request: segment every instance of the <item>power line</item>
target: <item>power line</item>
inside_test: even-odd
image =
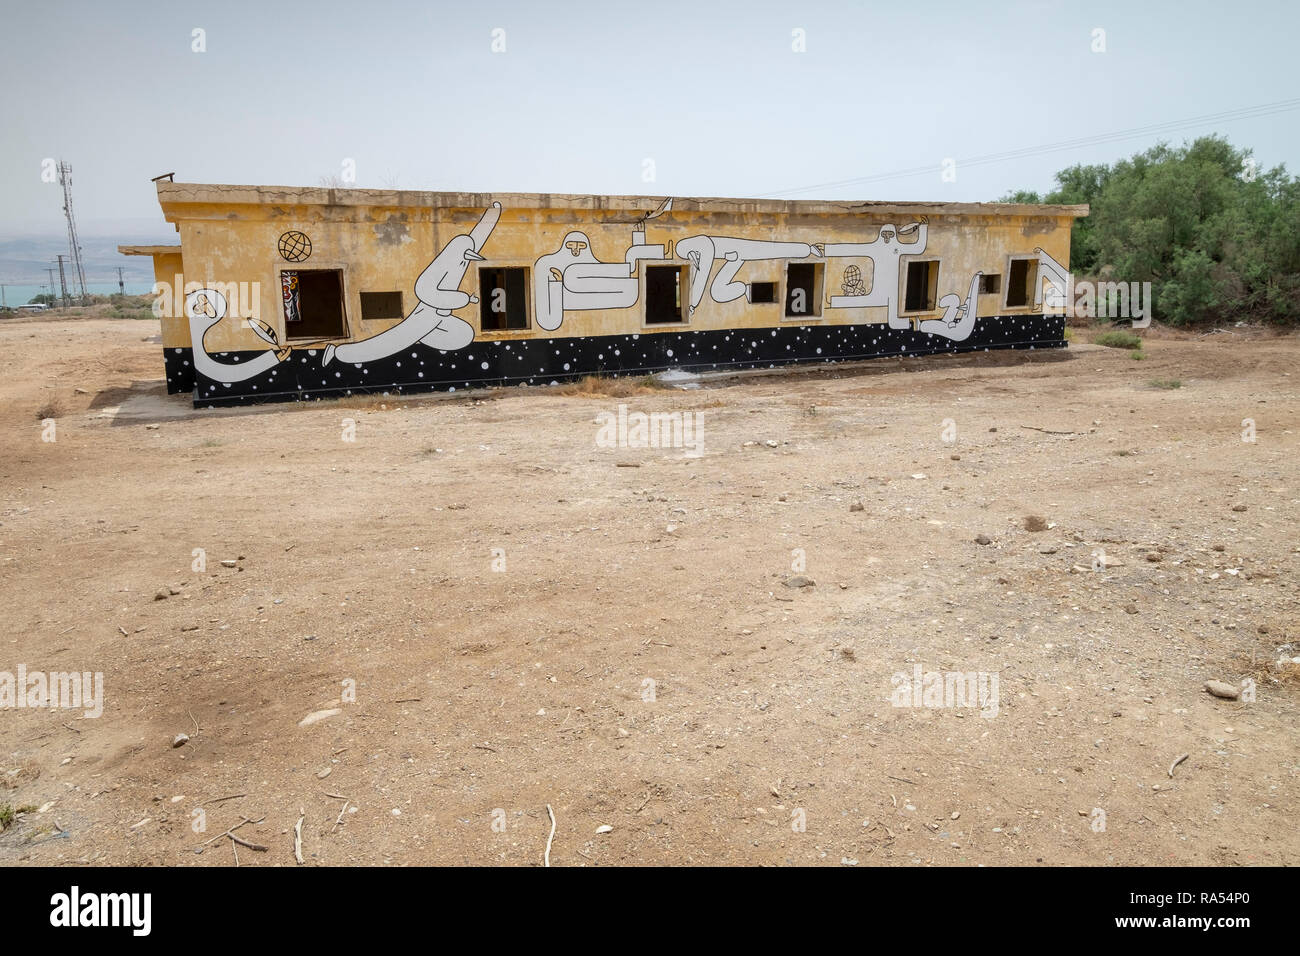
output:
[[[1184,119],[1089,136],[1039,146],[1027,147],[955,161],[957,167],[980,166],[1064,150],[1125,140],[1202,125],[1208,122],[1227,122],[1273,115],[1300,109],[1300,98],[1296,98]],[[763,198],[879,182],[935,173],[936,167],[931,165],[787,189],[761,194],[757,198]]]

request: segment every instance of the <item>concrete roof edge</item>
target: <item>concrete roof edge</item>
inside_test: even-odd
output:
[[[117,245],[118,254],[129,255],[151,255],[177,253],[181,252],[182,247],[179,243],[175,245]]]
[[[720,211],[798,214],[837,214],[901,212],[917,215],[953,215],[1083,217],[1090,213],[1087,205],[905,201],[791,200],[745,198],[524,193],[451,192],[253,185],[203,184],[161,181],[156,184],[159,201],[165,206],[188,204],[299,205],[462,208],[480,208],[499,201],[505,208],[623,210],[641,212],[654,211],[665,199],[673,198],[675,211]]]

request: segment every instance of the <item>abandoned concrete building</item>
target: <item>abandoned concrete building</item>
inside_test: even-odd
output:
[[[642,375],[670,368],[713,371],[944,352],[1062,347],[1071,226],[1087,206],[902,202],[850,202],[525,194],[491,194],[194,184],[158,181],[157,194],[164,216],[180,234],[178,245],[118,247],[123,254],[152,256],[168,392],[192,393],[195,406],[461,389],[506,384],[547,384],[586,375]]]

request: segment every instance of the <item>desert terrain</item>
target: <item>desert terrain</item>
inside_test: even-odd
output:
[[[51,708],[0,708],[0,803],[11,811],[0,838],[0,864],[295,865],[295,831],[304,865],[545,865],[562,866],[649,864],[846,865],[1287,865],[1300,859],[1297,794],[1300,682],[1277,662],[1300,653],[1299,339],[1232,327],[1211,335],[1148,331],[1143,361],[1077,336],[1068,350],[892,360],[706,380],[694,389],[600,384],[194,411],[187,396],[165,396],[157,321],[59,315],[0,319],[0,671],[103,673],[103,715]],[[601,447],[598,415],[628,411],[700,413],[702,449]],[[998,706],[894,706],[896,676],[924,672],[995,674]],[[1254,689],[1235,701],[1206,693],[1207,679]]]

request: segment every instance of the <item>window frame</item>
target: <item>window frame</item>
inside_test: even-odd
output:
[[[355,340],[358,333],[352,322],[352,311],[349,307],[348,295],[349,281],[348,270],[345,263],[323,260],[312,264],[309,268],[304,268],[295,263],[280,263],[276,265],[274,286],[277,306],[277,323],[282,344],[319,342],[328,343],[344,342]],[[291,335],[284,313],[282,277],[285,272],[337,272],[340,276],[340,304],[343,322],[343,334],[335,336]],[[360,307],[358,298],[356,315],[359,324]]]
[[[479,296],[478,307],[478,334],[486,336],[503,336],[529,334],[536,331],[533,298],[533,263],[527,263],[490,261],[478,262],[475,269],[475,294]],[[509,270],[519,269],[524,271],[524,303],[525,325],[521,328],[484,328],[483,317],[490,304],[483,296],[482,272],[486,270]]]
[[[781,312],[781,320],[785,322],[804,323],[812,321],[820,321],[824,319],[822,301],[825,289],[825,260],[810,261],[803,259],[785,260],[785,267],[782,271],[781,288],[781,295],[777,304]],[[788,315],[789,289],[789,268],[794,265],[805,265],[813,267],[812,300],[814,311],[801,315]]]
[[[1041,282],[1039,271],[1038,256],[1031,254],[1009,254],[1006,258],[1006,276],[1008,281],[1003,283],[1002,304],[1003,310],[1033,310],[1035,306],[1035,295],[1037,284]],[[1027,276],[1026,299],[1025,303],[1021,305],[1011,305],[1008,300],[1012,285],[1010,281],[1011,273],[1011,264],[1016,261],[1026,261],[1030,263],[1032,272]]]
[[[648,330],[687,326],[691,325],[690,297],[691,291],[690,264],[685,262],[680,263],[672,262],[664,263],[642,262],[639,297],[641,329]],[[676,269],[679,275],[678,286],[680,301],[679,320],[671,322],[648,322],[648,286],[649,274],[651,269]],[[701,307],[705,304],[702,298]]]
[[[901,262],[900,267],[903,273],[900,292],[899,315],[912,316],[921,316],[939,312],[938,303],[938,287],[941,270],[941,257],[925,257],[907,258]],[[934,268],[932,282],[928,283],[927,299],[933,303],[926,308],[916,309],[908,309],[907,304],[907,290],[909,274],[912,265],[933,264]]]

